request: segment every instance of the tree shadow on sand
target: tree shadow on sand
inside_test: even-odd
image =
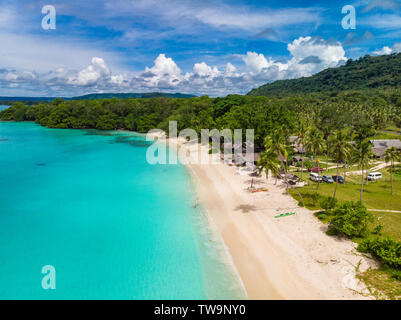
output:
[[[255,211],[256,210],[256,206],[253,205],[243,204],[238,206],[233,210],[238,211],[242,211],[242,213],[247,213],[251,211]]]
[[[265,184],[265,181],[260,179],[256,179],[254,178],[252,182],[252,179],[246,180],[245,183],[247,185],[252,185],[250,184],[257,185]]]

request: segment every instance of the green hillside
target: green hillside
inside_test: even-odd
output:
[[[247,95],[258,96],[286,96],[290,95],[317,92],[325,92],[323,93],[351,90],[381,89],[388,88],[401,88],[401,53],[374,57],[370,56],[366,56],[357,60],[350,60],[343,66],[336,68],[330,68],[322,71],[310,77],[303,77],[298,79],[282,80],[267,84],[252,90]]]

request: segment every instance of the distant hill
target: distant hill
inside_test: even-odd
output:
[[[401,88],[401,53],[398,54],[386,55],[374,57],[370,56],[366,56],[357,60],[348,60],[346,65],[339,67],[326,69],[310,77],[303,77],[298,79],[282,80],[267,84],[252,90],[247,95],[256,96],[284,96],[298,94],[317,92],[335,92],[347,90],[358,90],[390,88]]]
[[[157,97],[180,98],[191,98],[195,97],[195,95],[176,93],[165,93],[154,92],[150,93],[109,93],[89,94],[73,98],[71,98],[75,100],[101,99],[120,98],[118,99],[135,98],[153,98]]]
[[[55,97],[10,97],[0,96],[0,104],[4,104],[2,103],[9,104],[15,102],[27,102],[46,101],[51,101],[55,99]],[[69,98],[62,98],[65,99],[71,99]]]
[[[195,95],[176,93],[166,93],[154,92],[152,93],[101,93],[89,94],[81,96],[75,97],[61,97],[62,99],[67,100],[81,100],[102,99],[117,98],[121,99],[134,98],[153,98],[157,97],[180,98],[190,98],[195,97]],[[9,104],[15,102],[28,102],[49,101],[53,101],[57,97],[0,97],[0,102],[5,104]]]

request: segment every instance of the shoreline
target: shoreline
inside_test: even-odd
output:
[[[246,174],[238,174],[236,167],[227,165],[217,158],[207,164],[191,163],[183,163],[188,168],[195,187],[197,196],[207,212],[212,228],[219,233],[235,270],[238,274],[249,299],[264,299],[273,300],[294,299],[298,300],[311,299],[370,299],[365,285],[355,277],[358,263],[361,271],[376,266],[376,262],[357,253],[356,246],[352,241],[329,236],[325,234],[326,227],[314,216],[312,211],[298,206],[297,202],[289,194],[285,194],[285,185],[280,181],[274,186],[274,179],[266,180],[264,174],[259,178],[253,178],[258,187],[268,188],[268,192],[251,193],[248,189],[251,177]],[[201,146],[197,143],[186,143],[182,140],[167,138],[168,146],[178,150],[184,146],[191,155],[204,152],[203,156],[208,153],[208,146]],[[273,216],[290,211],[297,213],[292,216],[277,219]],[[206,155],[211,159],[220,155]]]

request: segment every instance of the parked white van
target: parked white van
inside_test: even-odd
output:
[[[312,181],[318,182],[319,181],[321,182],[322,181],[322,177],[316,173],[312,173],[314,172],[310,173],[309,179]]]
[[[373,181],[377,180],[382,179],[382,174],[379,172],[371,172],[373,173],[369,173],[367,178],[369,181]]]

